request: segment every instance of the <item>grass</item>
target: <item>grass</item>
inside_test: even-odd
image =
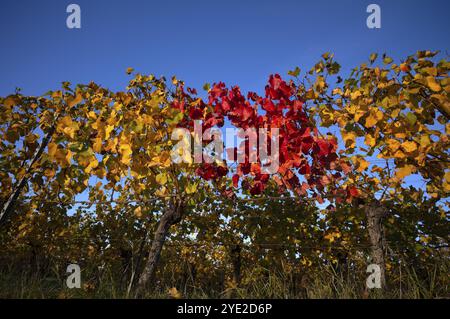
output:
[[[202,299],[206,298],[273,299],[347,299],[398,298],[416,299],[423,298],[449,298],[448,265],[448,260],[430,267],[425,272],[412,265],[402,268],[400,277],[398,272],[392,272],[388,278],[388,290],[384,291],[376,289],[368,291],[365,287],[366,274],[362,272],[337,271],[333,266],[323,266],[300,277],[288,272],[275,272],[257,267],[245,273],[240,284],[227,283],[223,289],[212,288],[216,282],[208,283],[191,280],[181,285],[176,273],[165,273],[162,280],[157,280],[153,289],[147,293],[146,298],[170,298],[169,289],[175,287],[183,298],[191,298]],[[32,273],[28,271],[16,272],[13,267],[6,267],[0,273],[0,298],[132,298],[127,293],[128,282],[117,278],[117,273],[110,268],[100,273],[93,271],[89,273],[82,272],[82,287],[78,289],[69,289],[65,286],[66,274],[62,274],[57,268],[50,269],[45,272]]]

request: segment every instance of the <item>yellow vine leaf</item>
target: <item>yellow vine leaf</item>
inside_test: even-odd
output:
[[[197,184],[189,184],[186,188],[186,193],[188,194],[192,194],[196,192],[197,190]]]
[[[57,149],[57,144],[56,144],[52,142],[51,141],[48,145],[48,154],[51,159],[54,159],[55,157],[55,156]]]
[[[379,121],[383,119],[383,114],[378,108],[376,111],[372,111],[366,119],[365,126],[366,128],[370,128],[376,125]]]
[[[393,157],[395,158],[404,159],[406,156],[406,154],[400,150],[398,150],[398,151],[394,153]]]
[[[156,176],[156,182],[161,185],[165,185],[167,182],[167,175],[165,173],[161,173]]]
[[[75,137],[75,133],[79,130],[79,126],[78,123],[72,121],[71,117],[70,116],[66,116],[61,119],[57,126],[57,131],[63,133],[73,139]]]
[[[49,154],[50,158],[56,161],[62,167],[67,167],[70,165],[72,156],[72,152],[69,150],[66,151],[60,148],[59,147],[58,149],[56,145],[50,145],[49,143]]]
[[[355,91],[354,93],[353,91],[350,95],[351,99],[354,100],[355,100],[362,95],[360,91]]]
[[[170,297],[176,299],[180,299],[182,298],[182,294],[176,289],[178,288],[173,287],[168,289],[168,293]]]
[[[444,192],[450,192],[450,171],[449,171],[445,173],[444,177],[443,186]]]
[[[107,125],[105,128],[105,139],[109,139],[110,135],[110,133],[114,130],[114,126],[112,125]]]
[[[422,148],[426,148],[427,147],[431,144],[431,140],[430,140],[429,136],[425,135],[422,135],[420,138],[420,145]]]
[[[355,132],[351,131],[350,132],[342,131],[341,133],[344,141],[347,148],[354,148],[356,145],[356,138],[357,136]]]
[[[374,147],[375,146],[377,141],[375,137],[370,134],[367,134],[365,138],[365,144],[371,147]]]
[[[100,153],[102,149],[102,139],[98,137],[94,139],[93,148],[94,152]]]
[[[445,173],[444,178],[447,183],[450,183],[450,171],[449,171]]]
[[[394,139],[388,139],[386,142],[386,143],[388,147],[390,152],[394,153],[398,150],[401,145],[402,144],[398,141]]]
[[[439,92],[441,90],[441,86],[436,82],[435,77],[431,76],[428,76],[426,79],[427,84],[430,89],[436,92]]]
[[[88,174],[93,170],[91,169],[94,169],[98,167],[98,161],[94,156],[89,162],[88,166],[86,167],[84,171]]]
[[[142,216],[142,210],[140,206],[136,207],[134,210],[134,214],[137,218],[141,218]]]
[[[415,142],[411,141],[406,141],[401,145],[402,149],[408,153],[411,153],[417,150],[417,144]]]
[[[397,170],[396,173],[396,178],[399,180],[403,179],[411,174],[416,171],[416,167],[412,165],[405,165]]]
[[[331,243],[333,243],[335,240],[336,239],[340,238],[341,236],[340,232],[336,231],[338,232],[333,232],[326,235],[323,237],[326,239]]]
[[[88,114],[88,118],[94,120],[98,119],[97,118],[97,114],[93,111],[90,111]]]
[[[69,108],[71,108],[81,102],[83,98],[81,94],[77,93],[75,97],[67,102]]]
[[[129,165],[131,161],[132,150],[130,145],[127,141],[122,138],[121,141],[119,148],[119,153],[120,151],[121,157],[120,162],[126,165]]]
[[[357,167],[357,171],[359,172],[363,172],[365,170],[369,167],[369,162],[362,158],[356,158]]]

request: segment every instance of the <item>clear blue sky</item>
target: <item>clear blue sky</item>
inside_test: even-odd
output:
[[[12,93],[16,87],[21,87],[24,94],[41,94],[51,89],[59,88],[61,82],[86,83],[92,80],[111,89],[124,89],[129,77],[124,73],[127,67],[134,67],[136,71],[177,77],[186,81],[189,86],[200,88],[205,82],[224,81],[229,85],[238,84],[245,90],[262,91],[270,73],[284,73],[298,65],[303,69],[310,68],[323,52],[332,51],[345,70],[362,62],[373,52],[387,53],[399,59],[420,49],[449,50],[450,0],[415,1],[411,0],[382,1],[348,0],[282,1],[172,1],[130,0],[126,1],[86,0],[32,0],[1,0],[0,5],[1,11],[0,28],[1,49],[0,70],[0,96]],[[366,6],[371,3],[380,4],[382,11],[382,29],[369,30],[366,25]],[[78,30],[66,28],[66,8],[71,2],[81,5],[82,28]]]

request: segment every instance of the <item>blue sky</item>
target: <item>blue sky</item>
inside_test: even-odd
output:
[[[125,73],[126,67],[134,67],[136,71],[168,76],[175,75],[191,86],[200,88],[205,82],[224,81],[229,85],[238,84],[245,90],[262,91],[270,73],[284,74],[297,65],[304,70],[311,67],[325,51],[334,52],[344,71],[366,60],[372,52],[386,52],[395,57],[401,58],[420,49],[449,50],[450,0],[415,1],[409,0],[383,1],[375,0],[258,1],[173,1],[130,0],[126,1],[86,0],[33,0],[2,0],[0,26],[1,51],[0,68],[0,95],[7,95],[20,86],[25,94],[40,94],[59,87],[61,82],[86,83],[92,80],[111,89],[124,89],[129,78]],[[382,28],[377,30],[366,28],[366,7],[371,3],[380,4],[382,12]],[[71,2],[81,6],[82,29],[68,29],[66,25],[66,8]]]

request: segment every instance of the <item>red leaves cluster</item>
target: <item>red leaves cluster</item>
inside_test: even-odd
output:
[[[222,127],[226,118],[234,126],[245,130],[249,128],[265,128],[270,132],[271,128],[279,128],[279,166],[278,173],[274,175],[261,174],[261,162],[258,154],[257,163],[251,163],[248,154],[248,138],[244,139],[240,146],[229,151],[235,154],[242,154],[246,160],[242,163],[238,163],[236,171],[232,178],[233,186],[237,189],[240,179],[242,188],[248,190],[253,195],[261,194],[271,179],[277,183],[280,190],[289,189],[299,194],[305,194],[307,190],[321,190],[333,180],[341,177],[340,172],[331,173],[332,170],[340,170],[336,164],[338,157],[336,153],[338,143],[334,137],[322,136],[305,111],[303,101],[296,96],[297,88],[293,82],[286,82],[276,73],[270,76],[264,97],[252,92],[244,96],[238,86],[228,88],[223,82],[215,83],[209,91],[207,104],[202,100],[186,93],[181,86],[179,93],[180,99],[173,102],[173,106],[185,112],[185,117],[179,125],[188,128],[193,128],[193,120],[203,120],[203,130],[216,126]],[[229,172],[224,167],[212,164],[201,164],[197,170],[197,174],[207,180],[214,180],[224,176]],[[257,141],[270,145],[268,141]],[[304,175],[304,181],[299,180]]]
[[[196,174],[208,181],[210,180],[214,180],[218,179],[227,175],[228,171],[226,167],[215,165],[207,163],[203,163],[201,166],[196,169]]]

